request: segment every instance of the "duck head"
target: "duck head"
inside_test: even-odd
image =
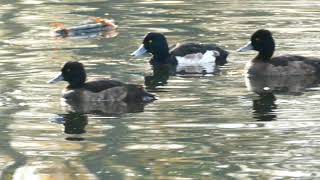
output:
[[[259,52],[258,56],[255,58],[265,61],[269,61],[272,56],[274,52],[275,48],[275,44],[272,34],[269,30],[261,29],[259,30],[258,30],[251,36],[251,40],[243,47],[237,50],[239,52],[245,52],[251,50],[255,50]]]
[[[142,44],[137,50],[130,54],[133,55],[131,56],[137,57],[142,55],[148,52],[149,53],[151,53],[156,59],[167,58],[165,57],[169,56],[169,49],[167,41],[164,35],[160,33],[149,32],[145,37]]]
[[[86,73],[83,64],[79,62],[74,61],[70,61],[66,63],[65,63],[61,70],[61,72],[59,75],[52,79],[47,82],[50,83],[56,83],[60,81],[67,81],[69,84],[68,88],[79,88],[83,86],[86,80]]]

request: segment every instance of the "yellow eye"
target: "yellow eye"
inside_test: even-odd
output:
[[[154,41],[151,40],[149,40],[148,43],[150,44]]]
[[[256,41],[260,41],[260,38],[255,38]]]

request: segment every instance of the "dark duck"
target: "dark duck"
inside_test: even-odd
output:
[[[146,53],[151,53],[153,56],[149,63],[155,66],[165,64],[174,66],[177,73],[183,72],[188,73],[188,72],[193,73],[210,73],[214,72],[215,66],[218,65],[223,65],[227,63],[228,52],[224,50],[218,46],[214,44],[206,44],[190,43],[178,44],[170,48],[164,35],[160,33],[151,32],[146,35],[141,46],[135,51],[131,55],[137,57]]]
[[[281,76],[314,75],[318,75],[320,72],[320,59],[313,57],[306,57],[298,55],[285,55],[273,57],[275,49],[275,42],[270,31],[264,29],[260,29],[255,32],[251,37],[251,39],[248,44],[238,50],[239,52],[243,52],[247,51],[252,50],[258,51],[258,55],[253,59],[247,63],[246,67],[247,73],[251,76]]]
[[[47,83],[55,83],[61,81],[66,81],[70,84],[63,90],[63,96],[67,101],[78,102],[106,101],[113,102],[121,101],[126,102],[149,102],[155,100],[155,96],[145,91],[142,86],[133,84],[127,84],[119,81],[101,78],[86,82],[86,73],[83,64],[79,62],[73,61],[65,63],[61,70],[61,74],[56,77]]]

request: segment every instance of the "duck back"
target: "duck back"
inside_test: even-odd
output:
[[[85,89],[92,92],[98,92],[111,88],[124,85],[125,84],[119,81],[102,78],[100,78],[92,81],[89,81],[84,84],[84,89]]]
[[[320,59],[318,58],[311,57],[307,57],[295,55],[283,55],[281,56],[274,57],[269,60],[270,61],[265,62],[255,59],[247,64],[248,73],[252,75],[261,75],[274,76],[301,75],[305,75],[320,74]]]
[[[114,80],[100,78],[93,81],[89,81],[85,83],[83,87],[78,89],[71,89],[67,87],[63,94],[65,99],[75,101],[73,100],[80,101],[109,101],[111,102],[116,101],[135,102],[150,101],[155,100],[155,96],[152,94],[146,92],[142,86],[138,85],[131,84],[127,84]]]

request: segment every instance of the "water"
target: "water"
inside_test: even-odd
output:
[[[289,53],[310,56],[320,56],[319,35],[320,2],[315,0],[273,1],[266,0],[258,1],[249,0],[243,1],[232,0],[206,1],[158,1],[146,0],[138,1],[94,0],[89,2],[82,0],[67,0],[63,1],[51,0],[25,0],[17,1],[1,0],[0,5],[0,140],[0,179],[184,179],[245,179],[249,178],[270,179],[290,178],[305,179],[319,178],[320,153],[319,112],[318,107],[320,102],[319,89],[311,77],[306,79],[275,80],[269,79],[249,82],[243,76],[243,68],[247,60],[252,59],[255,53],[238,53],[234,51],[248,42],[251,33],[263,27],[272,30],[277,44],[277,54]],[[221,68],[217,75],[210,76],[164,77],[163,82],[149,88],[160,99],[144,106],[120,104],[110,104],[101,109],[99,105],[92,105],[87,109],[79,106],[77,111],[60,104],[61,89],[66,85],[62,83],[53,85],[45,83],[57,74],[62,64],[70,60],[79,60],[84,63],[90,77],[108,77],[132,83],[144,84],[144,76],[150,76],[152,71],[148,63],[150,55],[134,60],[128,55],[140,45],[144,35],[151,31],[164,32],[170,44],[177,42],[216,42],[230,51],[229,64]],[[113,18],[120,27],[114,37],[99,37],[88,39],[69,38],[65,39],[50,37],[48,32],[53,29],[49,23],[61,22],[69,26],[85,20],[91,16],[99,16]],[[262,93],[265,84],[277,90],[276,93]],[[97,106],[98,112],[92,113],[90,108]],[[86,109],[91,113],[83,114]]]

